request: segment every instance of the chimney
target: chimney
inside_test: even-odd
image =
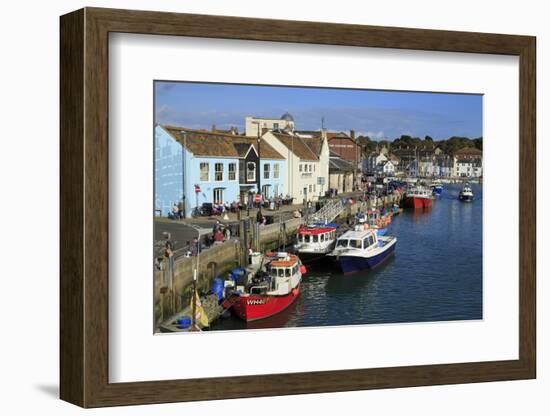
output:
[[[321,140],[323,140],[327,139],[327,130],[324,128],[322,128],[321,131]]]
[[[212,126],[212,131],[215,132],[216,130],[216,126],[214,123]]]
[[[350,131],[350,136],[352,140],[355,140],[356,136],[355,138],[355,131],[356,130],[352,129]]]

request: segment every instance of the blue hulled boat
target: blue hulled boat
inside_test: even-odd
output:
[[[381,263],[394,252],[397,241],[397,237],[383,236],[385,237],[378,236],[374,230],[369,229],[360,231],[348,231],[338,238],[335,249],[329,255],[338,262],[343,273],[348,274],[362,270],[375,267]]]
[[[443,186],[440,184],[434,184],[432,185],[431,186],[433,195],[434,195],[438,196],[442,194],[443,190]]]

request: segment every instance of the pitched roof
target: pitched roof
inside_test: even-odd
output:
[[[163,129],[168,132],[171,136],[184,146],[196,156],[204,156],[239,157],[238,153],[231,140],[234,136],[218,133],[214,133],[203,130],[195,130],[179,127],[162,125]]]
[[[244,143],[233,143],[233,145],[237,151],[237,153],[240,155],[238,156],[242,158],[246,157],[247,154],[252,144]]]
[[[342,159],[336,157],[331,157],[329,161],[329,171],[336,172],[350,172],[354,171],[354,168],[352,164]]]
[[[303,160],[316,161],[319,159],[312,149],[305,143],[304,139],[297,136],[290,135],[281,133],[271,132],[279,141],[289,149],[298,157]]]
[[[455,155],[479,156],[483,155],[482,154],[482,151],[474,147],[465,147],[455,152]]]
[[[284,157],[279,153],[264,140],[262,139],[260,143],[260,155],[261,159],[284,159]],[[257,138],[252,137],[240,136],[232,136],[233,138],[232,142],[234,143],[234,146],[244,147],[243,145],[247,146],[245,153],[242,157],[244,157],[248,151],[249,146],[252,145],[258,154],[257,143]]]
[[[351,140],[353,140],[349,135],[344,132],[327,132],[326,135],[327,135],[327,139],[330,140],[336,138],[347,138]]]
[[[321,131],[319,130],[295,130],[295,134],[296,133],[300,135],[308,135],[318,137],[322,136],[321,135]]]
[[[231,134],[226,134],[204,130],[197,130],[173,126],[162,125],[161,127],[171,135],[176,140],[196,156],[227,157],[244,158],[252,144],[257,153],[257,139],[253,137],[242,136]],[[261,145],[261,159],[283,159],[285,158],[281,155],[266,142],[262,140]]]
[[[320,138],[316,137],[310,138],[304,138],[306,137],[302,138],[302,139],[310,149],[314,152],[316,156],[320,156],[322,140]]]

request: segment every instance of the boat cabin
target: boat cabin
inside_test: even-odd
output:
[[[266,262],[265,271],[259,272],[250,279],[247,290],[250,295],[282,295],[287,294],[298,284],[301,279],[300,262],[296,255],[285,253],[272,253],[267,255]]]
[[[431,197],[431,191],[425,188],[421,187],[412,187],[414,188],[410,188],[406,193],[406,197]]]
[[[375,232],[369,230],[367,231],[349,231],[344,234],[337,240],[336,245],[336,250],[349,249],[367,250],[378,246],[378,240],[376,236]]]
[[[297,243],[320,243],[332,241],[336,240],[336,228],[332,227],[299,227],[297,235]]]

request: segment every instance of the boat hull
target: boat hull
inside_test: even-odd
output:
[[[349,274],[357,272],[361,270],[374,268],[380,264],[394,253],[396,242],[389,246],[386,250],[374,256],[370,257],[351,256],[341,255],[338,260],[342,271],[345,274]]]
[[[262,295],[240,296],[238,297],[233,304],[233,310],[238,317],[248,322],[264,319],[272,316],[286,309],[296,300],[300,293],[300,286],[298,286],[290,291],[287,295],[279,296]]]
[[[409,208],[419,209],[424,208],[431,207],[432,205],[432,199],[430,198],[426,198],[411,196],[409,196],[405,198],[404,205]]]

